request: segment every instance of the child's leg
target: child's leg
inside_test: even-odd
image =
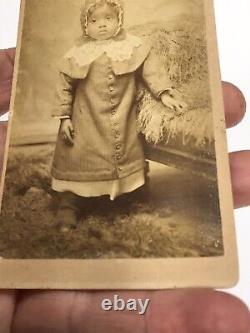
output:
[[[57,212],[56,216],[57,224],[60,227],[61,231],[65,231],[65,232],[69,231],[70,228],[72,228],[76,227],[78,219],[79,209],[79,197],[75,194],[71,192],[60,192],[62,193],[58,193],[59,199],[59,203]]]

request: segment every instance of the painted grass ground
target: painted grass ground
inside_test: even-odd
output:
[[[150,182],[151,196],[146,203],[136,203],[127,196],[114,203],[104,202],[93,210],[79,223],[78,228],[65,235],[58,232],[55,217],[56,201],[50,188],[50,166],[54,145],[36,145],[19,148],[11,148],[0,222],[0,256],[7,258],[104,258],[157,257],[183,257],[212,256],[221,255],[223,251],[221,228],[216,188],[212,182],[194,175],[152,162],[150,168]]]

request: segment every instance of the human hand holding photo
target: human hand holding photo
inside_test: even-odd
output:
[[[169,333],[173,332],[184,333],[250,333],[250,314],[248,308],[239,299],[224,292],[220,292],[208,289],[182,289],[180,290],[146,291],[70,291],[24,290],[0,290],[0,333],[45,333],[49,332],[58,333],[82,332],[87,333],[145,332],[152,333]],[[230,153],[230,160],[235,208],[250,205],[250,151]],[[223,87],[227,128],[236,125],[243,118],[245,111],[245,103],[244,98],[238,89],[228,83],[224,83]],[[105,311],[101,310],[101,301],[105,298],[112,298],[115,293],[124,299],[133,298],[150,298],[150,304],[144,316],[140,316],[128,311],[123,312]],[[9,105],[14,58],[14,50],[0,51],[0,108],[1,114],[7,110]],[[4,141],[6,125],[0,124],[0,150],[4,151]]]
[[[14,67],[15,49],[9,49],[7,50],[0,50],[0,115],[1,115],[7,111],[9,107],[10,98],[12,82],[12,79]]]

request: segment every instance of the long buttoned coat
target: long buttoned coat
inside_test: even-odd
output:
[[[64,60],[60,70],[60,77],[57,92],[57,104],[51,116],[70,117],[74,128],[74,144],[71,145],[64,140],[61,134],[61,125],[59,131],[52,166],[52,176],[60,180],[79,181],[91,181],[112,180],[126,177],[144,168],[145,164],[143,145],[137,131],[136,120],[136,98],[138,81],[142,79],[149,89],[156,98],[160,98],[162,92],[169,89],[171,85],[167,75],[147,44],[143,43],[139,46],[135,47],[129,60],[118,61],[114,60],[104,53],[90,63],[82,65],[75,61],[73,56]]]

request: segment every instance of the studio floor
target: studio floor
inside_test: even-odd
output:
[[[135,202],[128,196],[112,203],[104,201],[100,207],[90,210],[86,216],[79,221],[77,228],[65,234],[58,231],[55,215],[56,206],[50,186],[50,165],[54,148],[52,144],[10,148],[9,159],[0,222],[0,256],[6,258],[40,258],[44,259],[55,258],[97,259],[108,258],[195,257],[218,256],[223,254],[223,246],[217,190],[214,182],[186,171],[181,171],[161,164],[150,162],[150,197],[144,202]]]

